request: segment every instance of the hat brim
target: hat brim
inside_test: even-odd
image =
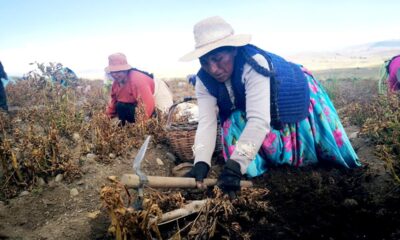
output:
[[[118,71],[122,71],[132,69],[132,66],[128,64],[124,64],[126,65],[110,66],[109,66],[105,68],[105,72],[108,73]]]
[[[247,34],[240,34],[238,35],[234,35],[217,41],[206,45],[196,49],[193,51],[185,55],[178,60],[183,61],[191,61],[197,59],[211,51],[220,47],[228,46],[232,46],[237,47],[246,45],[250,43],[251,39],[251,35]]]

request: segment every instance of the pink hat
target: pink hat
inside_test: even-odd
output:
[[[125,55],[122,53],[114,53],[108,57],[109,61],[109,67],[108,65],[105,69],[106,73],[110,73],[111,72],[128,70],[132,68],[132,66],[127,63],[127,59]]]

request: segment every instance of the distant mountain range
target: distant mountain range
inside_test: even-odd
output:
[[[350,68],[358,68],[375,67],[380,65],[387,59],[391,58],[392,56],[400,54],[400,39],[396,40],[387,40],[349,47],[335,51],[329,52],[305,52],[287,57],[292,61],[297,62],[302,64],[311,70],[339,69]]]
[[[371,48],[400,48],[400,40],[386,40],[388,41],[383,41],[375,42],[370,44],[366,44]]]

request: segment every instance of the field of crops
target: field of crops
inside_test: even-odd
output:
[[[121,185],[119,179],[123,173],[133,173],[132,162],[146,135],[152,135],[152,140],[143,165],[144,172],[149,175],[172,176],[171,170],[180,162],[172,157],[165,128],[167,117],[161,114],[147,122],[141,121],[142,110],[138,112],[138,123],[133,126],[120,127],[117,122],[109,119],[104,113],[109,94],[102,81],[79,80],[75,86],[63,87],[40,78],[21,80],[7,86],[10,114],[0,113],[0,239],[205,239],[213,238],[218,239],[400,239],[400,110],[399,95],[378,95],[376,78],[330,78],[323,82],[337,109],[363,167],[353,170],[338,169],[327,166],[317,166],[295,169],[286,167],[274,168],[263,176],[254,180],[255,187],[244,191],[235,202],[227,200],[217,188],[206,191],[183,189],[171,189],[165,190],[146,188],[142,210],[136,210],[131,207],[138,193]],[[209,199],[199,213],[158,226],[157,220],[167,212],[182,207],[190,201]],[[181,79],[169,80],[176,101],[193,94],[193,87]],[[216,177],[222,165],[217,156],[210,175]]]

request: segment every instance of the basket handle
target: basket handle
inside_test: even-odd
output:
[[[197,98],[190,96],[186,96],[188,97],[184,97],[183,100],[172,105],[169,110],[168,115],[166,126],[167,130],[168,129],[170,128],[172,123],[171,122],[174,111],[177,106],[178,105],[182,103],[190,101],[194,101],[198,99]]]

